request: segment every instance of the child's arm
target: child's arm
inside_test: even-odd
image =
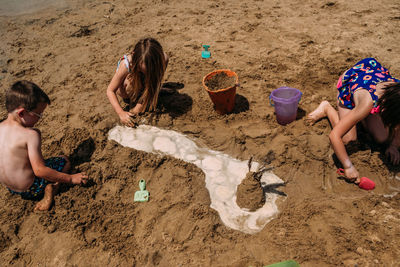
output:
[[[354,94],[354,98],[355,106],[345,117],[340,119],[338,123],[333,128],[329,136],[332,146],[336,155],[342,164],[344,168],[344,172],[347,178],[351,179],[355,178],[359,178],[358,170],[353,166],[345,148],[342,138],[350,129],[360,121],[366,117],[367,117],[370,111],[373,106],[373,103],[368,91],[364,90],[359,90]]]
[[[400,155],[399,151],[400,145],[400,128],[398,127],[396,127],[394,131],[394,135],[393,138],[390,143],[389,147],[387,148],[385,153],[387,157],[389,157],[392,163],[392,164],[396,165],[400,163]]]
[[[140,114],[138,113],[144,112],[145,109],[143,104],[139,103],[137,103],[134,108],[129,111],[135,114]]]
[[[124,111],[121,107],[117,98],[116,93],[118,89],[123,83],[125,79],[128,74],[128,70],[124,66],[122,63],[121,65],[118,69],[118,70],[113,77],[107,89],[107,96],[111,104],[115,111],[118,115],[122,123],[132,127],[134,126],[134,123],[131,117],[133,114],[129,112]]]
[[[27,147],[28,149],[28,156],[35,176],[45,179],[52,182],[56,182],[77,184],[86,183],[87,181],[87,176],[83,173],[79,173],[72,175],[56,171],[50,168],[45,166],[45,163],[41,151],[41,136],[39,130],[29,130],[28,135]]]

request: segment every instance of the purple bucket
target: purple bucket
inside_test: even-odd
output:
[[[300,90],[294,88],[286,87],[280,87],[280,88],[273,90],[269,98],[270,104],[275,107],[275,110],[277,121],[280,125],[285,125],[295,120],[297,115],[298,104],[301,98],[302,94]],[[273,104],[271,103],[271,99],[275,103]]]

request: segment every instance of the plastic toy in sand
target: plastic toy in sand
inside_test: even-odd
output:
[[[358,184],[359,188],[366,190],[373,190],[375,187],[375,183],[373,181],[366,177],[362,177],[361,176],[360,181]],[[345,177],[344,173],[344,169],[343,168],[339,168],[337,171],[337,174],[343,177]],[[349,179],[346,180],[350,181]],[[352,182],[354,182],[353,180]]]
[[[281,262],[265,266],[263,267],[300,267],[300,266],[296,261],[292,260],[288,260],[288,261]]]
[[[205,89],[208,93],[214,105],[216,112],[220,114],[226,114],[232,112],[234,108],[235,104],[236,89],[239,85],[238,75],[234,72],[228,69],[221,69],[209,73],[203,77],[202,83]]]
[[[146,184],[145,180],[141,179],[139,182],[139,188],[140,190],[135,192],[134,199],[135,202],[147,202],[149,199],[149,193],[146,189]]]
[[[117,126],[110,130],[108,138],[117,142],[124,146],[151,153],[171,156],[189,163],[193,164],[201,169],[205,175],[205,184],[210,196],[211,204],[209,206],[217,211],[222,221],[227,227],[247,233],[252,234],[261,231],[268,222],[279,212],[276,204],[279,194],[272,192],[265,192],[265,198],[262,206],[254,211],[244,208],[239,207],[236,200],[236,196],[238,187],[245,178],[250,168],[250,172],[256,172],[259,168],[259,163],[252,161],[250,165],[247,161],[238,160],[220,152],[199,147],[191,140],[183,134],[170,130],[164,130],[156,127],[145,125],[140,125],[136,128]],[[265,187],[283,183],[283,181],[271,171],[265,171],[260,176],[260,183]]]
[[[211,53],[208,49],[210,48],[210,45],[203,45],[204,50],[203,50],[201,54],[202,58],[209,58],[211,57]]]
[[[300,101],[302,94],[300,90],[294,88],[286,87],[281,87],[272,91],[269,98],[270,104],[275,107],[275,111],[277,122],[282,125],[288,124],[294,121],[297,116],[298,104]],[[270,101],[273,100],[274,104]]]

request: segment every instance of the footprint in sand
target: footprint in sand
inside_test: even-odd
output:
[[[275,202],[279,195],[272,193],[265,194],[265,204],[260,208],[252,212],[246,209],[242,209],[237,205],[236,198],[237,187],[246,176],[248,170],[248,162],[238,160],[220,152],[198,147],[194,142],[184,135],[171,130],[163,130],[156,127],[145,125],[141,125],[136,128],[132,128],[121,126],[116,126],[109,131],[109,139],[117,142],[124,146],[151,153],[171,156],[197,166],[205,173],[205,183],[210,195],[211,203],[211,208],[215,209],[219,214],[221,219],[225,225],[233,229],[252,234],[258,232],[279,212]],[[284,183],[281,179],[270,171],[264,173],[261,178],[261,183],[266,186],[270,185]],[[252,172],[260,165],[256,162],[252,162],[251,167]]]

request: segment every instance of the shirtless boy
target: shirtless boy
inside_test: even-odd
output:
[[[47,95],[34,83],[27,81],[17,81],[6,93],[6,108],[8,112],[8,117],[4,121],[0,123],[0,182],[8,188],[11,193],[20,195],[25,199],[38,199],[44,197],[35,205],[35,210],[47,210],[50,208],[57,190],[59,183],[83,184],[87,182],[87,177],[85,173],[67,174],[70,168],[70,163],[65,156],[57,157],[44,160],[41,151],[41,135],[38,129],[32,128],[39,120],[50,101]]]

